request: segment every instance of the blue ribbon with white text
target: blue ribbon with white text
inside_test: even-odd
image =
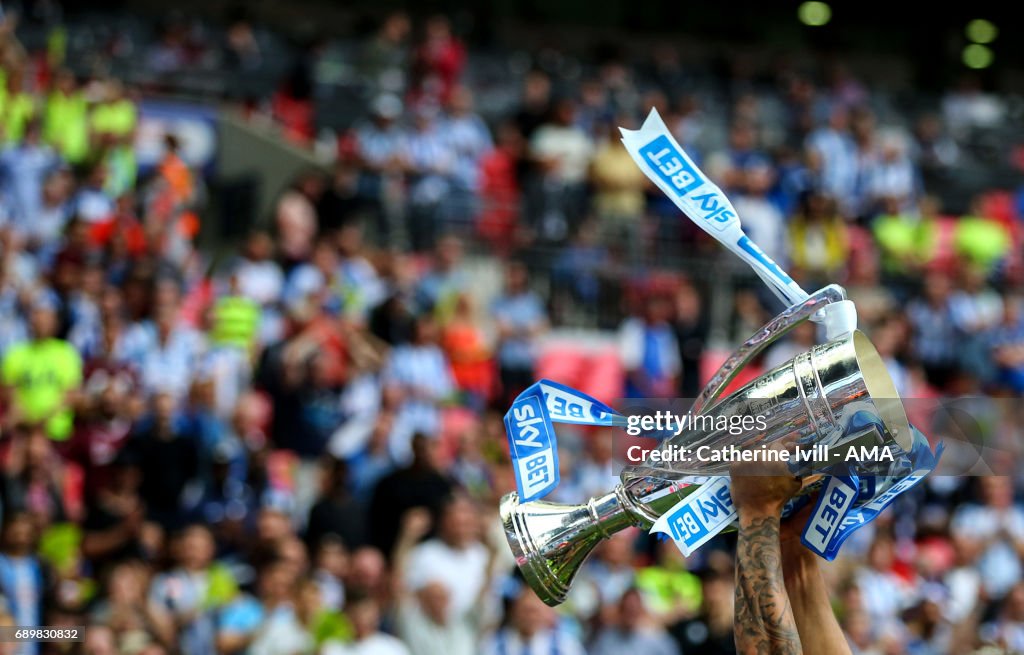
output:
[[[544,497],[556,487],[560,480],[556,434],[553,423],[606,426],[624,424],[624,417],[610,407],[586,394],[561,384],[545,379],[533,384],[518,396],[505,416],[504,420],[520,502],[527,502]]]

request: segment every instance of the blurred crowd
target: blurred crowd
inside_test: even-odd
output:
[[[0,644],[0,652],[119,654],[608,654],[630,650],[683,655],[732,653],[732,544],[722,536],[690,558],[636,530],[615,534],[583,568],[568,602],[556,610],[543,605],[516,574],[496,516],[499,497],[514,487],[501,417],[516,394],[535,380],[548,329],[583,314],[618,332],[613,397],[697,396],[710,343],[711,280],[736,270],[648,184],[617,141],[616,125],[632,126],[656,106],[679,140],[733,200],[751,237],[807,287],[843,282],[904,398],[1018,396],[1024,389],[1024,327],[1019,296],[1019,227],[1012,193],[980,193],[964,215],[948,215],[936,196],[959,163],[958,137],[990,120],[999,101],[966,84],[906,130],[878,124],[869,88],[838,67],[823,78],[790,70],[773,77],[775,115],[766,115],[767,100],[733,77],[728,130],[715,140],[698,98],[683,94],[686,74],[671,51],[658,52],[648,88],[636,85],[631,65],[611,59],[574,85],[539,66],[526,74],[514,112],[487,122],[474,110],[474,89],[461,78],[470,53],[442,16],[417,25],[401,13],[387,17],[353,62],[374,88],[360,123],[339,139],[332,170],[305,172],[279,200],[265,230],[257,228],[219,260],[195,245],[203,209],[203,178],[181,158],[179,137],[168,133],[159,166],[140,172],[132,150],[138,118],[135,91],[110,76],[79,77],[21,50],[8,17],[0,25],[0,379],[1,389],[0,624],[88,626],[79,645]],[[857,655],[966,653],[987,643],[1024,653],[1024,511],[1021,469],[1012,457],[995,460],[989,477],[934,476],[850,540],[827,572],[837,612]],[[613,486],[611,433],[559,428],[562,480],[554,499],[578,503]],[[736,277],[727,340],[742,341],[776,312],[757,285]],[[986,443],[1012,455],[1019,450],[1019,409],[1011,402],[983,408]],[[784,362],[816,341],[810,323],[766,353],[761,368]],[[700,253],[699,266],[652,266],[662,249]],[[179,42],[168,37],[146,61],[165,66]],[[300,107],[276,114],[281,123],[309,118]],[[500,286],[481,289],[481,272],[498,270]]]

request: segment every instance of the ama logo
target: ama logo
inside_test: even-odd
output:
[[[546,415],[542,399],[537,395],[519,396],[505,417],[506,430],[509,438],[517,483],[522,503],[543,496],[558,484],[558,465],[552,426]]]

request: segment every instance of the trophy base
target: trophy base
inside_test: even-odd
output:
[[[614,492],[590,500],[586,505],[568,505],[539,501],[520,504],[517,492],[512,492],[503,497],[500,504],[500,514],[504,531],[516,564],[530,588],[549,606],[556,606],[565,601],[577,571],[596,544],[613,533],[636,523],[636,519],[621,505],[618,495]]]
[[[526,515],[522,512],[517,492],[513,492],[504,496],[500,504],[500,514],[506,537],[518,567],[528,586],[549,606],[556,606],[565,601],[569,591],[569,584],[562,582],[544,559],[540,557],[531,538]]]

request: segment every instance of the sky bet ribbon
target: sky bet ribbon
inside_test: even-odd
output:
[[[801,541],[811,551],[830,561],[836,558],[844,541],[855,531],[873,520],[901,494],[917,485],[938,464],[943,448],[940,443],[933,454],[925,436],[913,426],[914,440],[911,452],[902,454],[896,468],[900,474],[887,476],[859,476],[854,473],[828,476],[789,501],[782,511],[783,518],[796,514],[809,502],[812,491],[819,490],[815,507],[802,532]],[[737,514],[729,495],[729,477],[714,477],[705,482],[697,491],[683,499],[657,520],[650,530],[651,534],[660,533],[671,539],[684,555],[688,556],[716,535],[735,523]]]
[[[633,159],[649,179],[661,189],[689,219],[720,242],[750,265],[759,276],[787,307],[807,300],[808,294],[743,232],[739,216],[721,189],[707,178],[675,140],[656,110],[652,110],[639,131],[620,129],[623,144]]]
[[[518,396],[504,418],[520,502],[527,502],[544,497],[558,485],[560,479],[556,438],[553,422],[587,425],[625,425],[625,418],[607,405],[583,393],[553,381],[542,379],[529,387]]]
[[[825,529],[830,533],[823,553],[819,549],[819,541],[808,535],[823,527],[822,515],[830,522],[833,516],[819,510],[822,505],[831,503],[831,499],[822,494],[801,538],[802,543],[810,549],[829,561],[836,557],[843,542],[855,531],[873,520],[901,494],[917,485],[937,466],[943,451],[943,444],[939,442],[933,454],[926,438],[916,427],[911,426],[914,437],[912,449],[909,455],[909,474],[893,477],[860,478],[859,497],[851,503],[849,510],[837,521],[835,526],[829,525]],[[834,482],[840,476],[834,476],[830,482]]]

